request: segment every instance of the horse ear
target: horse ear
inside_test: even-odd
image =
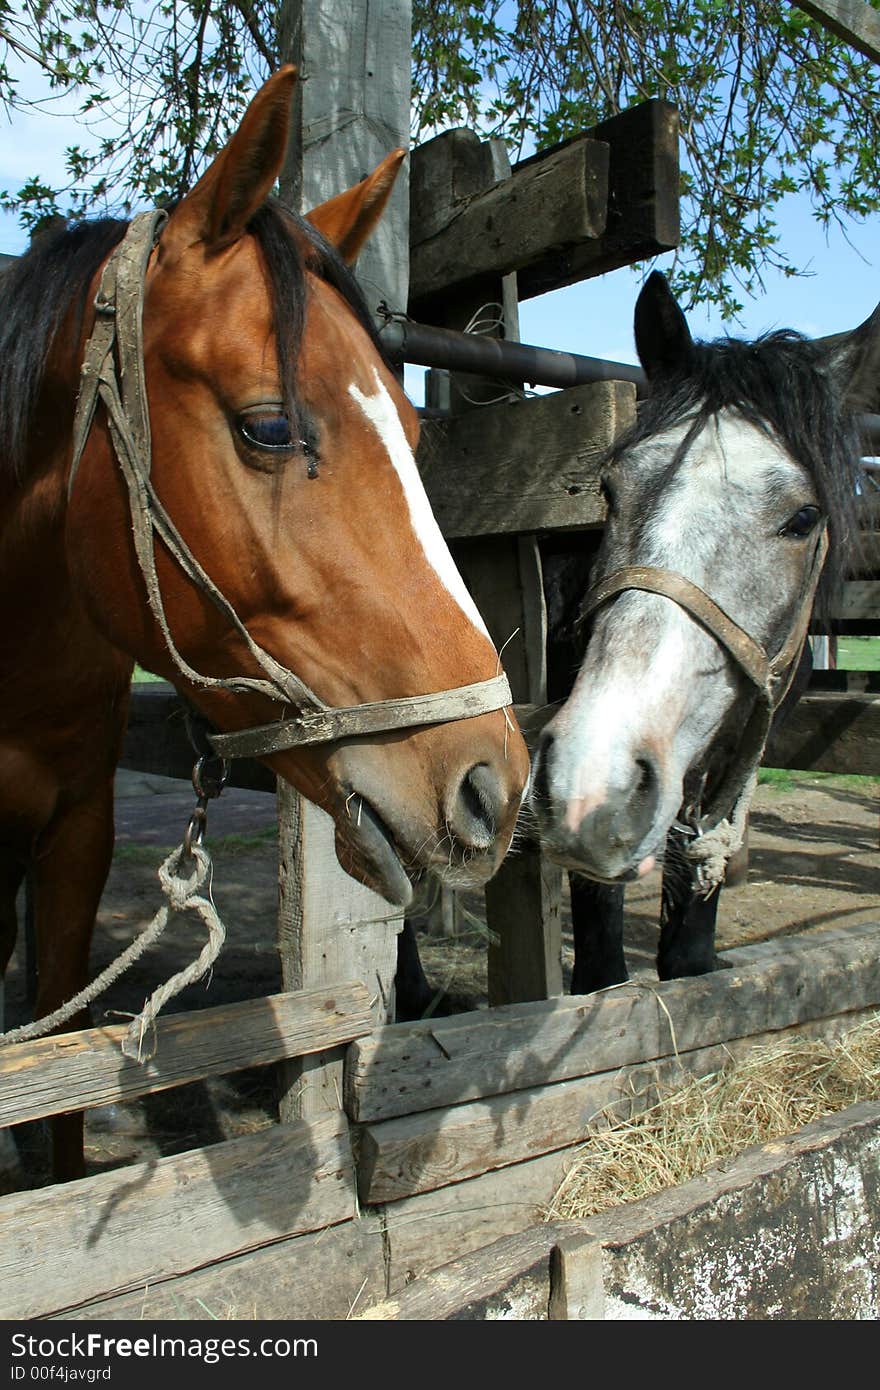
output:
[[[375,170],[353,187],[333,197],[306,214],[307,218],[339,252],[347,264],[353,264],[363,246],[369,238],[382,216],[406,154],[404,148],[398,148],[386,157]]]
[[[872,315],[858,327],[850,332],[819,341],[826,353],[825,362],[826,370],[840,396],[855,408],[861,408],[872,412],[880,410],[880,304]]]
[[[199,241],[204,242],[211,253],[231,245],[242,236],[250,219],[266,200],[280,172],[286,149],[291,116],[291,103],[296,74],[295,66],[286,65],[268,79],[252,99],[237,131],[194,186],[173,211],[160,242],[163,258]]]
[[[648,278],[637,299],[634,320],[635,339],[638,356],[648,378],[652,380],[661,375],[679,374],[687,370],[693,354],[693,341],[686,320],[671,291],[664,275],[655,271]]]

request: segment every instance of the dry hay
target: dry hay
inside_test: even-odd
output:
[[[615,1121],[580,1148],[553,1200],[546,1219],[581,1219],[682,1183],[750,1147],[789,1135],[812,1121],[860,1102],[880,1098],[880,1013],[832,1041],[801,1038],[760,1048],[745,1061],[732,1061],[720,1070],[666,1093],[656,1104],[623,1122]]]

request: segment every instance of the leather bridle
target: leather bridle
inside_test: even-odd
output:
[[[579,613],[580,622],[612,598],[628,589],[656,593],[673,601],[699,623],[726,650],[757,690],[757,699],[739,741],[736,756],[711,794],[711,805],[688,807],[679,828],[701,835],[714,828],[731,813],[760,762],[774,714],[790,689],[806,639],[815,595],[828,550],[827,526],[823,526],[817,540],[812,561],[803,583],[791,629],[776,654],[771,659],[763,645],[736,622],[699,586],[678,573],[661,568],[635,565],[619,568],[590,588]]]
[[[143,302],[147,264],[168,215],[159,210],[137,215],[104,268],[95,302],[96,320],[84,354],[73,429],[73,454],[67,493],[71,495],[99,398],[105,406],[112,444],[128,489],[135,548],[150,607],[180,675],[197,687],[263,694],[285,705],[290,715],[272,723],[233,733],[207,735],[216,753],[223,758],[260,757],[295,747],[332,742],[401,729],[451,722],[506,708],[513,703],[510,687],[505,674],[462,687],[345,707],[328,706],[296,674],[255,643],[241,619],[186,545],[151,484],[151,443],[143,348]],[[156,534],[192,583],[207,596],[236,630],[263,672],[263,677],[211,677],[196,671],[179,652],[169,628],[157,575],[154,544]]]

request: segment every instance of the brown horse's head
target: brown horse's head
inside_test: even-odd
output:
[[[497,675],[499,659],[436,525],[414,464],[418,419],[383,357],[344,262],[352,261],[383,210],[403,154],[398,150],[361,184],[312,212],[308,224],[267,199],[283,160],[295,72],[287,67],[258,92],[232,140],[172,213],[148,267],[144,311],[144,362],[152,437],[152,484],[187,546],[242,619],[254,641],[331,706],[347,706],[465,686]],[[411,878],[428,868],[458,886],[481,882],[495,870],[509,843],[529,771],[525,746],[507,710],[450,723],[288,751],[266,758],[275,771],[334,817],[339,858],[348,871],[396,902],[408,901]],[[263,694],[209,691],[181,679],[148,607],[131,542],[128,503],[101,413],[84,451],[70,505],[78,565],[93,608],[114,643],[177,684],[219,729],[232,731],[276,720],[286,711]],[[175,643],[187,662],[205,675],[262,675],[241,636],[158,543],[158,576]]]

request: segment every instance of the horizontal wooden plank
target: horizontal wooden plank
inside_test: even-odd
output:
[[[679,244],[679,129],[676,108],[664,101],[650,99],[548,150],[539,152],[516,165],[512,177],[491,190],[492,222],[480,238],[460,239],[460,210],[483,205],[487,146],[468,130],[448,132],[412,152],[411,226],[414,242],[411,258],[410,314],[425,321],[443,322],[443,296],[473,280],[477,267],[496,276],[517,269],[518,297],[523,300],[674,248]],[[587,151],[586,140],[605,149],[607,198],[599,184],[600,168],[595,168],[592,200],[597,209],[587,214],[580,174],[575,218],[566,208],[569,151]],[[546,189],[550,182],[543,171],[555,170],[560,189],[553,188],[549,200],[554,218],[545,219],[542,209],[524,216],[521,189],[538,176]],[[600,191],[604,196],[604,219],[597,218]],[[421,249],[432,242],[430,263]],[[586,231],[592,219],[596,230],[592,236]],[[522,242],[530,247],[528,256],[519,249]]]
[[[111,1025],[0,1047],[0,1128],[70,1110],[81,1110],[160,1091],[193,1081],[323,1051],[370,1032],[374,1024],[369,992],[361,982],[348,982],[158,1018],[153,1057],[140,1063],[123,1055],[120,1046],[128,1025]]]
[[[769,767],[872,776],[880,776],[880,695],[870,690],[860,690],[851,686],[838,691],[812,690],[802,697],[779,729],[771,729],[762,764]],[[527,705],[516,705],[516,714],[528,745],[533,749],[542,730],[559,707],[551,705],[540,708]]]
[[[512,1235],[544,1219],[570,1162],[572,1150],[564,1149],[429,1192],[421,1193],[377,1209],[381,1213],[385,1229],[388,1293],[394,1297],[418,1276],[503,1236]]]
[[[844,586],[841,603],[835,615],[844,620],[875,620],[880,626],[880,580],[863,579],[849,581]]]
[[[418,304],[421,314],[432,297],[460,291],[471,281],[541,266],[546,275],[546,262],[586,241],[595,241],[605,230],[608,190],[609,145],[583,137],[562,148],[545,154],[510,178],[450,205],[445,225],[424,238],[418,220],[412,222],[410,253],[410,306]],[[413,163],[419,159],[419,151],[413,151]],[[431,157],[428,146],[422,159]]]
[[[609,145],[609,193],[606,226],[603,235],[526,269],[518,278],[519,298],[524,299],[675,249],[680,241],[679,191],[680,181],[679,146],[679,123],[677,109],[666,101],[654,99],[640,103],[590,128],[586,135]],[[527,167],[539,154],[517,164],[513,175]]]
[[[542,1223],[492,1242],[417,1278],[391,1298],[366,1302],[362,1312],[354,1314],[354,1320],[546,1320],[549,1298],[549,1265],[551,1252],[556,1238],[569,1233],[567,1225]]]
[[[386,1289],[382,1222],[374,1213],[361,1215],[315,1233],[295,1236],[186,1274],[159,1281],[153,1280],[128,1293],[99,1299],[64,1315],[65,1320],[268,1320],[342,1320],[382,1298]]]
[[[416,1257],[416,1277],[401,1285],[399,1267],[392,1263],[393,1295],[354,1314],[364,1320],[457,1319],[557,1319],[667,1320],[875,1318],[880,1304],[877,1293],[878,1208],[872,1199],[880,1171],[880,1104],[864,1103],[809,1125],[790,1137],[757,1147],[691,1181],[582,1221],[543,1221],[516,1227],[504,1194],[535,1189],[534,1162],[461,1186],[470,1200],[492,1180],[499,1231],[505,1223],[514,1230],[432,1266]],[[443,1255],[432,1222],[427,1239],[430,1255]],[[406,1204],[411,1212],[431,1198]]]
[[[598,485],[598,462],[611,443],[635,421],[636,391],[632,383],[600,382],[530,399],[507,401],[443,421],[428,421],[424,423],[418,457],[419,468],[441,530],[448,539],[601,526],[606,512]]]
[[[828,691],[840,693],[859,693],[880,694],[880,669],[873,671],[861,671],[839,668],[833,669],[813,669],[810,678],[810,691]]]
[[[880,1004],[880,924],[868,924],[815,934],[777,947],[762,942],[750,957],[728,952],[733,968],[702,977],[647,984],[634,982],[599,994],[500,1007],[496,1010],[379,1029],[348,1047],[344,1103],[351,1118],[363,1123],[437,1108],[601,1072],[682,1051],[791,1026],[806,1020]]]
[[[75,1182],[0,1198],[0,1318],[39,1317],[202,1266],[297,1233],[319,1230],[355,1216],[354,1172],[345,1115],[337,1113],[309,1122],[280,1125],[218,1145],[115,1170]]]
[[[803,1038],[834,1038],[876,1012],[873,1008],[808,1021],[784,1030],[763,1033],[686,1051],[648,1063],[636,1063],[591,1076],[487,1098],[483,1100],[383,1121],[362,1128],[359,1140],[358,1185],[361,1205],[393,1202],[582,1142],[612,1122],[627,1119],[654,1105],[661,1095],[693,1078],[712,1074],[732,1059],[743,1058],[766,1044]]]
[[[854,692],[840,693],[815,691],[804,696],[787,716],[781,728],[774,730],[768,742],[763,761],[765,766],[861,775],[880,776],[880,695]]]

